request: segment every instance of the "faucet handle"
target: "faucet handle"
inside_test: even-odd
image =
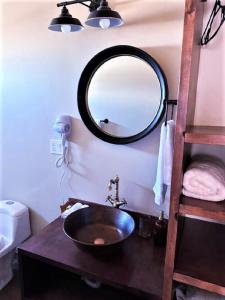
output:
[[[128,204],[126,200],[124,198],[121,200],[117,200],[119,201],[115,202],[114,206],[118,208],[120,208],[120,206],[124,206]]]
[[[124,197],[120,202],[120,206],[124,206],[128,204],[126,200],[125,199]]]
[[[115,179],[114,177],[114,182],[117,183],[118,183],[120,179],[118,175],[116,175]]]
[[[111,191],[112,189],[112,185],[111,180],[108,185],[108,190]]]
[[[106,202],[110,202],[112,206],[113,204],[114,206],[114,199],[113,201],[112,195],[108,195],[105,201]]]

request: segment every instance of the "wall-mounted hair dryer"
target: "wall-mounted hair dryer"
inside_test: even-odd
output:
[[[62,115],[58,117],[57,116],[55,123],[53,127],[55,131],[61,135],[62,141],[63,152],[61,157],[56,161],[56,167],[61,167],[64,163],[67,167],[69,165],[70,161],[68,155],[69,157],[68,151],[69,147],[69,143],[68,140],[71,133],[72,123],[72,118],[68,115]]]
[[[69,138],[69,137],[71,133],[72,121],[70,116],[68,115],[62,115],[58,117],[57,117],[53,128],[54,128],[55,131],[62,135],[63,138]]]

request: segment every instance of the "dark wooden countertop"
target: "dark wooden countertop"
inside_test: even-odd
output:
[[[25,255],[76,274],[86,276],[91,279],[96,279],[104,283],[133,293],[142,296],[152,299],[161,299],[163,283],[163,274],[165,249],[154,246],[152,239],[143,239],[135,232],[126,240],[116,252],[101,254],[88,252],[80,249],[63,233],[63,219],[59,217],[37,234],[33,236],[21,245],[18,250],[21,255]]]

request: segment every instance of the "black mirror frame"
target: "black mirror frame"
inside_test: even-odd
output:
[[[78,86],[77,95],[78,106],[79,112],[84,123],[89,130],[97,137],[106,142],[114,144],[126,144],[134,142],[139,140],[143,138],[155,129],[162,119],[165,113],[166,107],[166,102],[168,99],[168,88],[167,81],[165,75],[163,71],[159,65],[149,54],[142,50],[138,48],[131,46],[123,45],[119,45],[108,48],[100,52],[91,59],[84,69],[81,75]],[[161,91],[161,98],[159,108],[157,113],[153,120],[149,125],[149,126],[139,133],[135,135],[127,137],[118,137],[114,136],[102,131],[96,124],[93,119],[90,113],[87,103],[87,94],[89,85],[92,78],[94,74],[101,65],[112,58],[118,57],[118,56],[128,55],[139,58],[143,60],[151,66],[155,72],[157,76],[160,83]]]

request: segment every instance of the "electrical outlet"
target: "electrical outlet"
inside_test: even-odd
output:
[[[63,147],[62,140],[60,139],[50,139],[50,153],[53,154],[62,155],[63,153]]]

